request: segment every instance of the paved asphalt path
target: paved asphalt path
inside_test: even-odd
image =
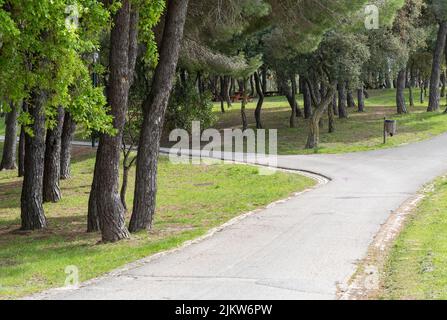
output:
[[[209,238],[179,250],[146,262],[134,268],[96,280],[78,289],[53,291],[38,298],[62,299],[336,299],[337,287],[345,284],[356,270],[356,263],[365,256],[369,245],[380,227],[399,206],[418,191],[426,183],[447,172],[447,133],[430,140],[397,148],[369,152],[338,155],[279,156],[279,167],[313,171],[331,178],[329,183],[248,217],[226,228]]]

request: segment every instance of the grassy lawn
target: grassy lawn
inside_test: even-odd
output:
[[[387,299],[447,299],[447,180],[447,176],[437,180],[434,190],[430,191],[417,209],[398,239],[391,252],[384,276],[382,298]]]
[[[27,233],[18,233],[20,212],[19,207],[21,180],[16,177],[16,172],[0,172],[0,298],[14,298],[52,287],[64,286],[66,266],[75,265],[80,269],[80,281],[87,280],[130,262],[158,252],[179,246],[184,242],[204,234],[210,229],[220,225],[244,212],[263,207],[272,202],[314,185],[313,180],[294,174],[279,172],[271,176],[259,176],[257,168],[251,166],[218,164],[214,165],[172,165],[165,157],[160,160],[160,168],[158,203],[154,229],[148,234],[143,232],[132,236],[131,240],[115,244],[98,244],[100,234],[86,234],[86,212],[94,162],[94,156],[89,148],[80,149],[76,148],[73,169],[73,180],[61,182],[64,198],[59,204],[45,204],[46,214],[49,220],[49,229],[41,232]],[[133,188],[129,188],[128,203],[132,203]],[[133,186],[132,180],[129,185]]]
[[[422,105],[417,99],[415,108],[409,108],[410,114],[406,115],[396,115],[395,100],[395,90],[371,90],[369,98],[366,102],[366,113],[358,113],[350,108],[350,119],[336,119],[336,132],[332,134],[327,133],[327,118],[324,119],[324,127],[321,131],[321,142],[318,150],[304,150],[308,129],[307,124],[303,119],[299,119],[299,127],[295,129],[288,128],[289,124],[290,108],[286,100],[281,97],[267,98],[262,115],[264,127],[268,129],[278,129],[278,154],[336,153],[363,151],[386,148],[419,141],[435,136],[447,131],[447,115],[440,113],[426,113],[427,101]],[[229,128],[241,128],[240,108],[237,103],[224,114],[219,114],[219,122],[215,125],[218,129]],[[387,144],[383,146],[383,119],[385,117],[398,120],[398,135],[389,139]],[[248,104],[247,113],[250,127],[255,129],[255,121],[253,112],[256,102]],[[219,112],[220,106],[216,105],[215,112]],[[301,96],[298,102],[303,105]],[[416,90],[415,98],[419,98]]]

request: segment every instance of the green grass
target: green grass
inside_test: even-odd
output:
[[[6,119],[0,117],[0,136],[4,136],[5,132],[5,124],[4,120]]]
[[[366,102],[366,113],[359,113],[349,108],[349,119],[336,119],[336,131],[330,135],[327,131],[327,118],[324,116],[324,126],[321,130],[319,148],[315,150],[305,150],[308,128],[307,121],[299,119],[297,128],[293,129],[289,128],[290,107],[285,99],[281,97],[267,98],[262,115],[263,126],[267,129],[278,129],[278,154],[336,153],[357,152],[393,147],[419,141],[433,137],[447,131],[447,115],[442,113],[426,113],[427,102],[422,104],[416,99],[416,106],[409,108],[409,115],[397,115],[395,104],[395,90],[370,90],[370,97]],[[235,104],[225,114],[221,114],[217,105],[215,111],[219,113],[219,119],[215,127],[219,129],[230,128],[241,128],[240,109],[239,105]],[[398,120],[398,135],[388,139],[387,145],[383,144],[383,117]],[[253,111],[257,102],[252,102],[247,105],[247,113],[250,128],[255,129],[255,121]],[[302,98],[298,97],[299,102],[302,107]],[[417,91],[414,97],[418,98]]]
[[[404,230],[400,235],[391,251],[387,265],[384,273],[382,299],[447,299],[447,180],[447,176],[437,180],[434,190],[430,191],[416,210]]]
[[[258,176],[258,169],[252,166],[219,164],[211,165],[175,165],[163,157],[160,162],[158,205],[154,227],[149,235],[145,232],[133,235],[131,240],[113,244],[98,244],[100,234],[86,234],[86,214],[94,160],[94,156],[89,149],[76,149],[76,159],[73,165],[73,179],[62,182],[63,200],[56,204],[45,204],[45,210],[50,224],[48,230],[30,233],[18,233],[20,212],[19,205],[21,182],[16,176],[16,172],[0,172],[0,298],[15,298],[49,288],[63,286],[66,275],[64,271],[67,266],[74,265],[79,268],[81,281],[93,278],[125,264],[158,252],[176,247],[189,240],[205,234],[209,229],[218,226],[242,213],[265,206],[274,201],[288,196],[292,193],[314,185],[314,181],[299,175],[280,172],[270,176]],[[128,203],[132,203],[133,188],[129,188]],[[128,185],[133,186],[133,178]]]

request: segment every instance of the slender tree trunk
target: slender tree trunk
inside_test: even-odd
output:
[[[267,83],[267,71],[268,71],[266,66],[264,65],[262,68],[261,73],[262,71],[262,90],[264,93],[264,94],[266,93],[268,89],[267,86],[268,86]]]
[[[429,104],[428,109],[429,112],[438,111],[440,107],[440,97],[439,86],[443,57],[446,43],[447,31],[447,21],[443,21],[440,25],[437,38],[436,45],[433,56],[432,70],[430,82]]]
[[[414,101],[414,97],[413,88],[411,84],[409,87],[409,101],[410,107],[414,107],[415,105]]]
[[[307,141],[306,145],[306,149],[313,149],[317,148],[319,144],[320,130],[319,123],[321,118],[332,101],[335,90],[335,84],[330,85],[325,95],[318,104],[312,116],[309,120],[309,132]]]
[[[353,91],[349,89],[347,92],[347,100],[348,108],[356,108],[356,106],[354,98]]]
[[[446,75],[445,70],[442,70],[441,75],[441,91],[440,95],[441,97],[445,97],[446,87]]]
[[[248,100],[247,96],[246,83],[247,82],[245,78],[243,80],[239,82],[240,89],[242,94],[241,107],[241,113],[242,125],[243,131],[247,130],[248,126],[248,124],[246,112],[246,107]]]
[[[303,81],[303,91],[304,107],[304,111],[305,119],[310,119],[312,116],[312,103],[309,85],[307,81],[304,78]]]
[[[337,108],[337,97],[335,93],[333,95],[332,101],[332,105],[329,105],[328,110],[328,132],[330,133],[334,133],[335,131],[335,123],[334,110],[338,109]]]
[[[157,173],[160,139],[168,101],[172,87],[179,55],[185,22],[188,4],[188,0],[180,1],[169,1],[166,15],[164,32],[161,44],[160,53],[160,60],[155,71],[151,90],[143,105],[144,115],[143,125],[141,131],[138,152],[133,210],[129,228],[132,233],[141,230],[151,228],[155,211],[157,187]]]
[[[364,91],[363,86],[363,85],[357,90],[358,102],[358,112],[362,113],[363,112],[365,111]]]
[[[61,167],[60,179],[64,180],[70,178],[71,174],[71,146],[74,136],[76,129],[76,124],[73,120],[70,113],[66,112],[64,117],[62,134],[61,141],[61,152],[60,169]]]
[[[338,90],[336,90],[334,94],[332,106],[333,108],[333,112],[334,116],[339,116],[338,109]]]
[[[295,116],[298,117],[303,117],[303,114],[300,108],[296,99],[297,92],[298,90],[297,86],[296,77],[294,74],[291,78],[291,90],[292,88],[291,97],[291,101],[292,103],[291,108],[294,108],[295,110]],[[290,105],[290,100],[289,103]]]
[[[15,104],[10,103],[11,110],[6,116],[6,128],[2,159],[0,165],[0,170],[12,170],[16,169],[16,158],[17,136],[17,120],[19,113],[19,106]]]
[[[254,76],[255,82],[255,86],[258,97],[258,100],[257,105],[255,111],[256,127],[257,129],[261,129],[263,128],[261,120],[261,113],[264,100],[264,94],[262,90],[260,77],[259,76],[258,72],[255,72]]]
[[[18,175],[19,177],[23,177],[24,176],[25,166],[25,131],[23,127],[23,125],[21,128],[19,141],[18,154]]]
[[[389,72],[387,72],[385,80],[385,84],[387,89],[392,89],[393,87],[393,80],[392,80]]]
[[[399,73],[398,75],[397,82],[396,102],[397,106],[397,113],[399,114],[403,114],[408,112],[407,110],[404,91],[405,91],[406,79],[405,73],[406,75],[405,69],[402,69]]]
[[[127,208],[126,196],[128,184],[128,179],[130,168],[126,166],[124,166],[123,169],[123,179],[120,194],[120,198],[123,206],[126,211],[127,211],[128,207]]]
[[[110,75],[107,90],[107,98],[110,109],[110,113],[114,118],[113,124],[117,133],[113,136],[106,134],[101,135],[96,159],[95,170],[89,202],[89,215],[88,219],[89,231],[96,231],[92,229],[98,220],[103,242],[114,242],[130,237],[125,225],[125,211],[120,199],[119,186],[120,150],[128,103],[128,98],[132,73],[131,67],[135,64],[131,60],[135,49],[131,46],[136,45],[136,39],[130,39],[132,35],[136,36],[132,29],[138,24],[131,12],[131,0],[123,0],[120,8],[114,18],[114,26],[111,33],[111,46],[109,60]]]
[[[420,102],[422,105],[425,101],[424,90],[424,86],[423,81],[420,85]]]
[[[338,111],[339,117],[340,119],[347,118],[348,118],[347,104],[346,87],[345,83],[343,82],[338,84],[338,99],[339,97],[338,104]]]
[[[256,91],[255,86],[254,80],[254,76],[252,76],[254,75],[250,76],[250,96],[253,97],[254,97]]]
[[[278,88],[282,95],[285,95],[291,108],[290,123],[290,128],[297,128],[297,117],[303,117],[303,114],[298,105],[298,103],[296,100],[297,89],[297,85],[296,80],[294,75],[290,78],[291,86],[289,85],[285,75],[281,72],[277,72],[278,80]]]
[[[64,108],[58,107],[57,122],[55,127],[47,130],[45,156],[43,188],[43,202],[58,202],[62,197],[60,186],[60,168],[61,146],[61,140],[64,117]]]
[[[225,82],[224,77],[221,76],[220,79],[220,93],[221,111],[223,113],[225,113],[225,108],[224,106],[226,93],[225,92]]]
[[[44,105],[46,98],[42,92],[33,92],[31,98],[31,103],[29,106],[29,112],[34,122],[31,127],[34,136],[26,134],[25,141],[25,168],[24,175],[21,198],[21,230],[34,230],[46,228],[47,223],[43,207],[43,180],[44,168],[45,146],[45,116]]]
[[[230,77],[228,76],[224,76],[224,87],[223,91],[224,93],[224,97],[227,103],[227,107],[230,108],[232,107],[232,103],[230,95]]]

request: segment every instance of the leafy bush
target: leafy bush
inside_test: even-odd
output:
[[[193,81],[187,81],[184,83],[177,83],[171,95],[166,116],[166,127],[168,130],[179,129],[184,129],[190,132],[193,121],[200,121],[202,130],[210,127],[216,122],[216,117],[213,111],[212,94],[209,92],[199,93],[195,84]]]

